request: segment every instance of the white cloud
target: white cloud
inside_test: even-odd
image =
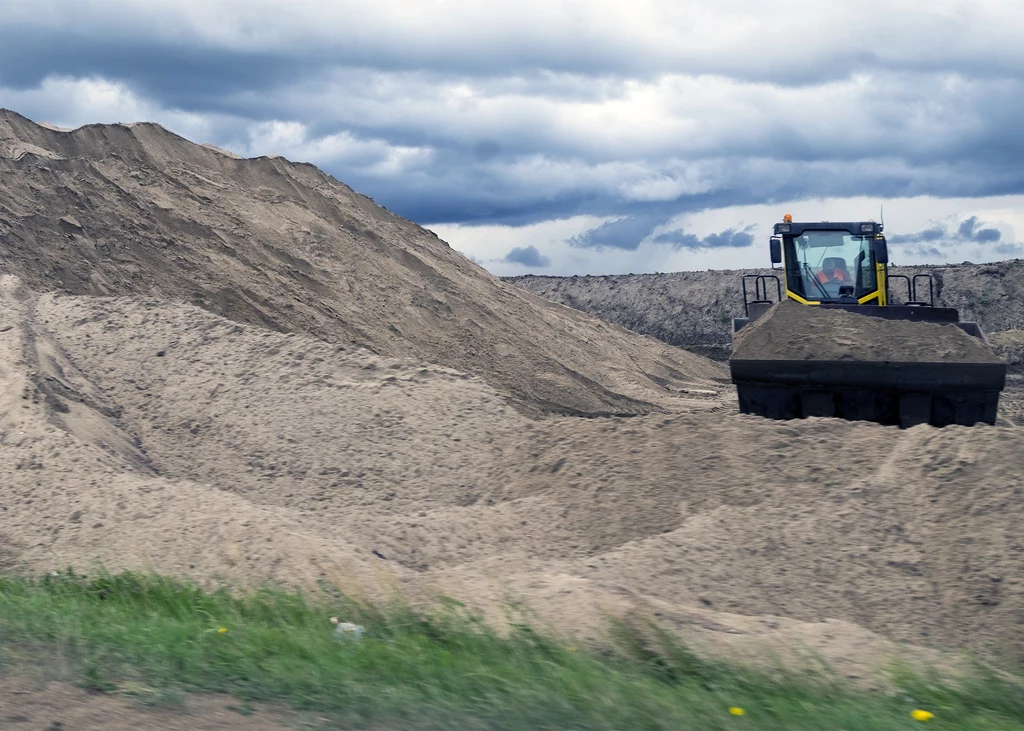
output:
[[[397,135],[423,135],[444,146],[496,139],[509,151],[548,150],[592,160],[700,158],[736,154],[784,157],[795,149],[827,158],[838,155],[875,157],[909,153],[935,156],[983,138],[993,125],[987,116],[993,106],[1024,92],[1024,82],[1009,80],[971,80],[959,75],[884,72],[790,88],[767,81],[757,83],[720,76],[665,73],[648,80],[621,81],[611,77],[593,77],[590,98],[547,93],[553,79],[562,87],[583,85],[587,78],[576,74],[544,75],[532,84],[520,78],[517,85],[415,72],[349,70],[340,70],[274,91],[278,106],[300,117],[328,119],[334,124],[379,128]]]
[[[13,89],[0,87],[0,105],[13,109],[28,108],[38,109],[37,119],[61,126],[74,127],[89,123],[125,123],[147,121],[158,121],[182,136],[204,139],[210,131],[207,115],[166,109],[133,93],[126,84],[102,78],[47,77],[36,89]]]
[[[634,180],[626,179],[618,188],[625,200],[642,201],[671,201],[683,196],[695,195],[715,190],[717,185],[712,178],[697,165],[678,165],[673,171],[664,173],[651,171],[644,177]]]
[[[364,173],[385,178],[402,173],[410,169],[422,167],[430,162],[431,151],[427,148],[390,145],[383,139],[361,139],[348,132],[344,132],[318,137],[311,136],[306,125],[292,121],[273,120],[254,124],[247,129],[247,139],[236,141],[232,148],[247,157],[266,155],[279,155],[294,161],[317,161],[320,165],[333,164],[348,168],[359,167]]]

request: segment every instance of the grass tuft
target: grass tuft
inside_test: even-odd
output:
[[[936,727],[976,731],[1024,729],[1024,697],[1019,684],[983,671],[955,689],[930,678],[900,677],[901,694],[862,694],[831,680],[763,673],[702,660],[656,627],[613,626],[608,647],[599,653],[571,647],[522,623],[500,636],[454,601],[425,614],[399,604],[376,606],[349,598],[328,586],[311,595],[268,587],[243,595],[205,590],[182,580],[136,573],[83,577],[69,573],[37,579],[0,577],[0,642],[10,655],[49,651],[72,663],[84,686],[156,703],[188,692],[219,691],[236,695],[238,713],[251,713],[253,701],[284,703],[353,726],[488,729],[844,729],[850,731],[917,728],[909,713],[917,707],[934,713]],[[365,627],[359,640],[335,640],[330,616]]]

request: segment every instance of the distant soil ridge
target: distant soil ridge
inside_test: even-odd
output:
[[[679,392],[725,377],[720,365],[541,299],[503,282],[458,253],[431,232],[388,211],[312,165],[273,157],[246,159],[184,139],[153,123],[89,125],[69,132],[37,124],[13,112],[0,109],[0,272],[16,275],[32,289],[86,295],[132,295],[192,304],[233,320],[286,332],[310,334],[327,342],[367,348],[377,354],[442,365],[484,378],[526,412],[589,415],[645,413],[669,405]]]
[[[727,358],[731,340],[731,319],[743,315],[742,275],[781,274],[767,269],[745,269],[600,276],[548,277],[531,275],[505,278],[510,283],[538,295],[677,346]],[[1024,328],[1024,260],[1016,259],[990,264],[965,264],[934,266],[892,267],[892,273],[912,276],[921,273],[933,273],[936,305],[957,308],[963,320],[977,321],[986,333]],[[892,283],[894,299],[906,300],[906,285],[901,279]],[[924,294],[925,282],[920,280],[919,298]],[[753,292],[754,280],[748,280],[748,291]]]

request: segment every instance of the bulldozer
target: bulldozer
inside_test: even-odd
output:
[[[773,274],[743,274],[744,317],[733,318],[734,351],[730,363],[731,378],[737,389],[740,412],[776,419],[791,419],[818,416],[870,421],[905,428],[925,423],[933,426],[995,424],[1000,393],[1005,386],[1006,366],[989,348],[979,323],[961,321],[957,309],[936,306],[933,274],[890,274],[888,248],[882,224],[874,221],[838,222],[794,222],[789,214],[776,224],[768,246]],[[985,345],[975,362],[945,361],[942,352],[901,353],[899,360],[852,360],[848,357],[791,357],[783,351],[764,358],[746,351],[740,358],[735,349],[736,334],[786,301],[824,310],[840,310],[871,317],[955,326]],[[902,297],[894,295],[893,286],[898,286]]]

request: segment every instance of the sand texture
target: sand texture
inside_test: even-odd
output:
[[[372,591],[443,589],[487,609],[515,594],[563,628],[593,629],[605,614],[652,608],[683,626],[756,636],[742,617],[780,617],[812,627],[832,620],[892,639],[945,648],[963,646],[1024,656],[1019,617],[1024,609],[1024,507],[1018,475],[1024,466],[1024,433],[993,427],[894,430],[874,425],[817,419],[783,425],[737,414],[714,399],[690,401],[685,411],[624,419],[526,418],[485,381],[444,368],[400,360],[225,320],[194,307],[145,299],[34,295],[7,276],[4,288],[0,364],[5,402],[0,434],[2,536],[9,563],[36,571],[71,564],[86,570],[98,559],[111,568],[151,566],[167,573],[254,583],[266,577],[296,585],[327,577]]]
[[[773,307],[764,315],[735,334],[732,357],[741,360],[843,360],[875,362],[1000,363],[1000,359],[983,341],[968,334],[955,325],[916,322],[904,320],[890,320],[838,310],[823,309],[787,301]]]

